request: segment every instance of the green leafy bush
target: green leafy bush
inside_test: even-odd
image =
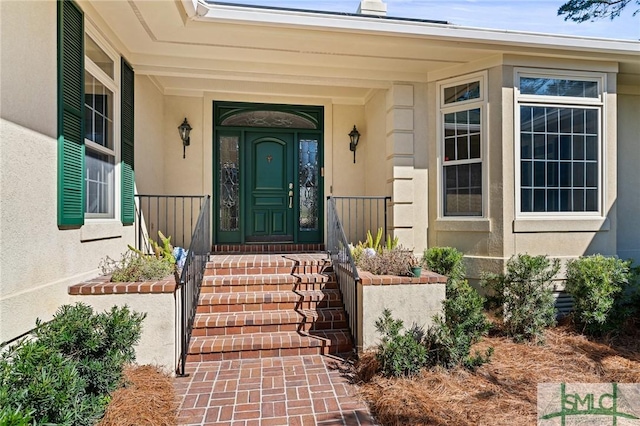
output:
[[[453,280],[459,281],[464,279],[466,273],[463,261],[463,253],[456,249],[451,247],[433,247],[424,251],[423,260],[428,269],[434,272],[448,277],[449,283]]]
[[[446,288],[446,298],[443,302],[444,320],[436,318],[437,335],[432,337],[430,341],[435,342],[438,364],[450,367],[457,365],[473,368],[489,360],[490,353],[483,356],[479,354],[471,355],[471,346],[482,338],[489,330],[490,324],[484,312],[484,299],[465,279],[466,271],[463,261],[463,253],[452,247],[433,247],[425,251],[423,256],[424,262],[430,270],[448,277]]]
[[[376,357],[381,367],[382,374],[388,377],[407,377],[416,375],[422,368],[428,364],[428,356],[427,349],[423,341],[424,335],[424,331],[420,327],[414,326],[402,334],[403,326],[403,321],[394,319],[390,311],[385,309],[381,317],[376,321],[375,326],[377,331],[382,334],[381,342],[378,346],[376,353]]]
[[[387,275],[406,276],[410,274],[410,267],[414,262],[415,257],[412,252],[399,246],[389,250],[385,248],[379,253],[368,255],[365,251],[356,264],[357,267],[363,270],[368,271],[376,275]]]
[[[492,290],[496,304],[503,307],[503,318],[506,333],[516,341],[535,340],[540,343],[543,341],[543,332],[545,328],[554,325],[556,314],[551,282],[559,270],[560,266],[558,259],[550,260],[545,256],[533,256],[526,254],[520,254],[510,258],[506,266],[506,274],[483,274],[482,285]]]
[[[2,417],[27,420],[31,415],[36,424],[93,425],[100,419],[109,400],[109,394],[120,385],[124,364],[135,360],[134,346],[141,336],[141,325],[145,315],[130,311],[128,307],[114,307],[110,311],[96,314],[90,306],[79,303],[61,307],[49,323],[37,323],[39,327],[31,340],[23,340],[5,350],[0,359],[0,407],[3,407]]]
[[[632,315],[633,304],[628,303],[627,299],[632,297],[632,293],[628,291],[632,274],[630,261],[625,261],[612,257],[606,257],[599,254],[568,261],[567,268],[566,289],[572,296],[574,300],[574,317],[577,323],[582,326],[584,331],[590,334],[602,334],[614,330],[621,325],[626,317]]]
[[[140,254],[131,250],[129,250],[122,255],[121,259],[117,261],[108,257],[102,261],[101,266],[102,273],[107,275],[111,273],[111,282],[135,282],[162,279],[172,274],[175,270],[175,265],[166,259],[148,255]]]

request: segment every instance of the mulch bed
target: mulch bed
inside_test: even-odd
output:
[[[133,365],[126,368],[124,372],[126,386],[114,392],[105,414],[98,426],[175,426],[177,422],[177,410],[178,406],[172,382],[172,378],[167,374],[157,367],[148,365],[140,366]]]
[[[371,352],[363,355],[356,367],[356,375],[361,381],[360,390],[380,424],[387,426],[422,425],[536,425],[537,383],[593,383],[597,382],[640,383],[640,332],[636,331],[614,340],[591,340],[573,331],[568,325],[547,330],[545,345],[518,344],[505,337],[495,336],[486,338],[473,348],[482,351],[492,345],[495,351],[490,363],[483,365],[474,372],[461,369],[450,371],[438,369],[423,372],[419,377],[412,379],[387,379],[374,374],[377,368],[375,357]]]

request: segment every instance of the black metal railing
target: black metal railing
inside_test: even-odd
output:
[[[188,252],[183,266],[176,275],[177,284],[175,297],[176,355],[176,375],[184,376],[188,349],[205,267],[211,249],[211,229],[210,196],[156,195],[136,195],[135,246],[146,253],[152,253],[150,238],[160,244],[158,230],[167,237],[171,237],[171,244],[175,247],[187,248]]]
[[[136,248],[147,253],[151,252],[149,237],[160,243],[158,234],[159,230],[167,237],[171,236],[171,244],[175,247],[189,247],[193,230],[202,208],[205,197],[201,195],[192,196],[176,195],[136,195],[136,223],[135,242]]]
[[[391,196],[339,196],[330,198],[334,200],[337,214],[342,224],[347,241],[355,245],[360,241],[365,241],[369,230],[375,238],[378,229],[382,228],[385,240],[388,230],[388,206],[391,200]]]
[[[359,338],[358,285],[360,278],[352,256],[348,241],[345,234],[336,206],[336,199],[333,197],[328,197],[327,202],[327,250],[331,259],[341,293],[343,302],[354,344],[357,348]]]
[[[328,223],[327,238],[327,250],[331,259],[342,296],[347,317],[354,344],[359,352],[361,348],[361,328],[358,320],[362,316],[361,307],[358,298],[358,286],[360,279],[349,245],[365,240],[367,230],[371,230],[375,234],[377,229],[382,227],[386,236],[387,230],[387,204],[391,197],[327,197],[327,219]]]
[[[186,376],[185,369],[192,329],[197,307],[206,264],[210,253],[211,243],[210,239],[211,233],[210,196],[203,197],[199,215],[194,229],[190,239],[190,244],[185,263],[180,273],[179,283],[176,294],[176,356],[177,360],[176,375],[182,377]]]

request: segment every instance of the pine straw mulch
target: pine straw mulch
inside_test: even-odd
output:
[[[98,426],[173,426],[177,424],[177,410],[178,406],[172,382],[172,378],[158,367],[147,365],[141,366],[133,365],[125,368],[124,375],[126,386],[113,392],[111,401],[108,406],[104,416]]]
[[[375,374],[377,363],[372,352],[364,354],[356,366],[355,375],[361,381],[359,389],[380,424],[387,426],[454,425],[459,426],[474,425],[536,425],[537,383],[584,383],[601,382],[640,383],[640,332],[637,331],[614,340],[591,340],[573,331],[565,325],[547,331],[545,345],[518,344],[505,337],[497,336],[485,338],[473,348],[482,351],[492,345],[495,351],[490,363],[483,365],[474,372],[461,369],[450,371],[439,369],[424,372],[416,379],[387,379]]]

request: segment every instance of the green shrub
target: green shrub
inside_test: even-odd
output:
[[[599,254],[568,261],[567,268],[566,289],[572,296],[574,300],[574,318],[584,331],[591,334],[602,334],[614,330],[621,325],[624,319],[632,314],[631,310],[633,306],[626,299],[633,297],[629,290],[632,273],[630,266],[631,262],[622,260],[612,257],[606,257]]]
[[[141,254],[131,250],[124,253],[119,261],[114,260],[109,257],[102,261],[101,265],[102,273],[112,275],[111,282],[135,282],[161,279],[166,277],[175,271],[175,265],[167,258]]]
[[[114,307],[109,311],[96,314],[90,306],[79,304],[61,306],[51,322],[43,324],[39,322],[32,340],[23,340],[3,352],[0,361],[0,405],[3,409],[2,416],[9,416],[12,410],[27,419],[30,414],[38,425],[48,423],[68,425],[94,425],[102,416],[112,392],[120,385],[124,365],[135,360],[134,346],[141,336],[141,323],[146,315],[133,312],[127,307]]]
[[[446,288],[446,298],[443,302],[444,320],[436,318],[437,335],[431,337],[438,359],[437,363],[450,367],[461,365],[469,368],[473,368],[489,360],[490,354],[483,356],[477,354],[471,355],[471,346],[478,341],[489,331],[490,324],[484,312],[484,298],[464,280],[466,272],[463,260],[463,253],[452,247],[433,247],[425,251],[423,256],[424,262],[430,270],[448,277]]]
[[[9,407],[0,407],[0,425],[7,426],[30,426],[34,424],[33,420],[32,413],[28,413],[24,412],[19,408],[14,409]]]
[[[503,307],[503,318],[506,333],[516,341],[535,340],[541,343],[543,339],[543,332],[545,328],[554,325],[556,314],[551,282],[559,270],[560,266],[558,259],[550,260],[545,256],[533,256],[526,254],[520,254],[510,258],[506,266],[506,274],[483,274],[482,285],[491,290],[498,305]]]
[[[356,265],[360,269],[371,272],[376,275],[388,275],[405,276],[410,274],[410,267],[414,262],[414,256],[412,252],[399,246],[389,250],[385,248],[379,253],[370,255],[365,251],[360,257]]]
[[[385,309],[381,317],[376,321],[375,326],[377,331],[382,334],[381,341],[377,348],[376,357],[381,367],[382,374],[388,377],[407,377],[416,375],[422,368],[428,364],[427,350],[423,342],[424,332],[421,328],[414,325],[412,328],[402,333],[403,325],[402,320],[393,319],[390,311]]]
[[[463,261],[463,253],[452,247],[433,247],[426,250],[423,255],[423,260],[428,269],[441,275],[447,276],[450,281],[454,280],[458,281],[464,279],[466,273]]]

